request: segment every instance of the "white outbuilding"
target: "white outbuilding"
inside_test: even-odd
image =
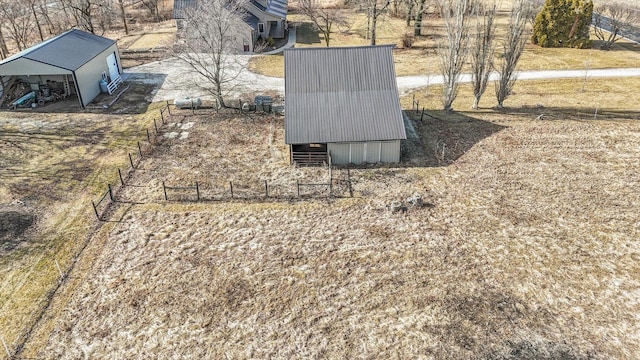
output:
[[[84,108],[88,104],[101,92],[101,81],[110,89],[115,88],[121,81],[122,68],[116,41],[76,29],[72,29],[20,52],[0,62],[0,76],[4,85],[17,81],[29,84],[32,90],[41,90],[43,86],[56,88],[68,96],[77,96],[80,106]]]

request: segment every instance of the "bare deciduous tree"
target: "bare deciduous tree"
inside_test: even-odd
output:
[[[128,25],[127,25],[125,8],[124,4],[124,0],[118,0],[118,5],[120,12],[121,18],[125,32],[125,34],[129,35]]]
[[[30,0],[26,1],[26,5],[28,5],[36,25],[41,42],[42,41],[44,41],[44,38],[42,26],[36,10],[38,6],[38,1],[40,0]]]
[[[463,66],[469,53],[469,23],[470,13],[468,7],[470,3],[466,0],[441,0],[440,4],[443,21],[446,32],[445,41],[438,44],[438,54],[440,62],[440,68],[443,78],[443,86],[442,103],[444,111],[451,111],[453,102],[457,96],[458,90],[459,80]]]
[[[33,32],[33,19],[27,5],[21,2],[10,0],[4,0],[0,2],[0,13],[6,22],[8,33],[8,37],[14,41],[19,51],[27,48],[30,42],[30,38]]]
[[[111,8],[112,4],[110,0],[61,0],[63,3],[63,9],[69,8],[71,10],[77,26],[94,34],[95,35],[99,29],[103,35],[110,27],[113,12]]]
[[[499,78],[496,84],[496,96],[499,108],[503,107],[504,100],[510,95],[516,81],[515,68],[524,49],[529,36],[527,32],[527,24],[531,22],[533,14],[531,4],[526,0],[515,0],[511,8],[506,38],[503,42],[503,53],[501,57],[499,68]]]
[[[364,4],[366,8],[367,12],[367,36],[370,40],[370,45],[376,45],[376,33],[378,21],[380,20],[382,15],[384,14],[391,3],[391,0],[364,0]]]
[[[416,4],[416,0],[403,0],[403,2],[405,10],[405,14],[406,26],[410,26],[411,24],[411,20],[413,16],[414,9]]]
[[[622,37],[622,33],[630,28],[640,17],[640,10],[620,1],[604,3],[596,7],[593,18],[594,32],[597,38],[604,42],[601,48],[604,50],[610,50],[612,45]]]
[[[162,0],[141,0],[142,5],[147,9],[152,17],[158,22],[162,20],[160,12],[160,5],[164,3],[163,2]]]
[[[414,25],[414,36],[419,36],[421,35],[422,23],[423,15],[426,9],[426,0],[416,0],[417,9],[416,9]]]
[[[209,86],[199,86],[203,89],[211,93],[222,107],[226,106],[223,96],[226,86],[239,75],[243,68],[233,55],[238,52],[242,43],[236,39],[236,35],[242,32],[243,20],[247,0],[201,0],[194,6],[185,10],[185,22],[179,34],[181,40],[178,48],[175,53],[176,57],[182,60],[194,71],[207,80]]]
[[[0,26],[0,59],[4,59],[8,57],[9,56],[9,52],[7,47],[3,31],[2,30],[2,26]]]
[[[348,23],[346,18],[339,9],[327,8],[323,8],[318,0],[300,0],[299,4],[302,11],[313,23],[316,28],[323,34],[326,46],[329,47],[331,33],[334,27],[346,27]]]
[[[472,83],[474,95],[473,109],[478,109],[480,99],[486,90],[490,74],[493,69],[493,61],[495,49],[495,23],[494,23],[497,7],[494,0],[492,3],[486,6],[476,6],[474,10],[475,18],[475,33],[473,37],[474,42],[471,51],[472,79]]]

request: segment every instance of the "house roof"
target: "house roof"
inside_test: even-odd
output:
[[[183,19],[185,18],[187,14],[186,13],[187,9],[191,8],[195,8],[196,4],[197,6],[196,0],[174,0],[173,17],[175,19]]]
[[[268,0],[267,2],[267,6],[265,12],[266,12],[274,16],[284,19],[286,18],[288,5],[288,0]]]
[[[285,65],[285,143],[290,144],[372,141],[406,139],[406,135],[396,82],[392,51],[393,45],[379,46],[289,49],[284,51]]]
[[[76,29],[72,29],[20,52],[0,62],[0,65],[22,58],[28,59],[71,71],[74,71],[114,44],[114,40],[109,39]]]
[[[288,6],[288,0],[267,0],[267,5],[266,7],[256,0],[249,0],[256,8],[265,13],[282,19],[286,18]],[[174,0],[173,17],[175,19],[182,19],[186,18],[186,11],[190,8],[195,8],[197,4],[197,0]],[[251,25],[251,22],[245,21],[250,25]]]
[[[184,19],[187,17],[188,9],[194,9],[197,5],[197,0],[174,0],[174,19]],[[258,25],[257,24],[261,22],[259,18],[247,10],[243,17],[242,17],[245,24],[246,24],[253,29],[257,29]],[[266,9],[261,5],[253,0],[252,3],[262,11],[266,13]]]

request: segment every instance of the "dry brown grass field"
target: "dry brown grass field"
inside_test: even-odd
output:
[[[640,61],[640,46],[622,39],[615,44],[611,51],[597,50],[598,44],[596,40],[594,49],[585,50],[577,49],[550,49],[528,44],[518,64],[518,70],[590,69],[601,68],[636,67]],[[379,22],[377,44],[395,44],[394,57],[397,76],[436,74],[440,72],[436,52],[437,42],[442,36],[444,30],[440,18],[434,14],[426,16],[424,36],[418,37],[411,49],[402,48],[402,38],[405,33],[413,34],[413,27],[407,27],[403,18],[388,16]],[[333,33],[331,37],[331,46],[361,46],[370,44],[370,40],[366,39],[366,15],[362,12],[349,10],[350,28]],[[325,47],[324,41],[313,28],[308,18],[301,14],[293,14],[287,17],[291,23],[297,25],[297,39],[296,48],[307,47]],[[252,71],[270,76],[284,77],[284,61],[282,55],[267,55],[253,57],[248,65]],[[497,21],[499,32],[506,25],[508,17],[508,2],[503,2]],[[498,47],[496,54],[498,57],[500,52]],[[622,51],[625,56],[620,56]]]
[[[283,142],[282,119],[275,117],[177,113],[164,130],[169,134],[152,155],[143,160],[123,192],[109,224],[95,236],[28,343],[23,356],[30,358],[338,358],[623,359],[640,357],[640,324],[637,313],[640,285],[640,217],[636,214],[640,201],[640,129],[638,104],[623,101],[638,92],[638,80],[626,79],[617,81],[590,80],[588,90],[578,91],[580,81],[519,82],[508,109],[448,114],[429,112],[430,117],[413,121],[421,139],[407,141],[401,166],[351,168],[354,198],[264,199],[193,202],[164,201],[160,181],[174,184],[199,182],[212,191],[231,180],[239,182],[281,181],[282,192],[297,179],[323,179],[327,169],[289,167]],[[418,192],[428,205],[393,214],[386,205]],[[541,89],[558,89],[548,96],[540,96]],[[596,116],[589,104],[602,104]]]
[[[145,99],[147,88],[139,89],[137,96],[133,96],[134,88],[129,94],[129,101],[122,101],[110,110],[120,112],[116,115],[86,112],[76,113],[59,112],[5,111],[0,112],[0,205],[18,201],[23,210],[36,216],[34,225],[20,236],[2,239],[0,250],[0,333],[10,352],[15,350],[39,317],[59,279],[56,261],[62,271],[68,269],[96,226],[90,201],[95,200],[104,191],[107,182],[115,184],[117,168],[126,166],[126,151],[134,151],[136,142],[143,138],[142,128],[148,127],[152,118],[135,115],[141,100],[146,110],[148,104]],[[51,109],[64,103],[54,103],[43,109]],[[71,107],[78,106],[71,100]]]

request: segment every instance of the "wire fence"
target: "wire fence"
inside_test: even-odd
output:
[[[258,180],[250,182],[230,181],[198,181],[187,183],[161,181],[160,192],[164,201],[191,202],[222,201],[244,200],[249,201],[277,201],[282,200],[291,201],[297,199],[343,197],[353,197],[353,189],[350,172],[347,168],[345,175],[334,176],[334,171],[329,164],[326,181],[304,182],[300,180],[280,180],[276,181]],[[136,171],[144,171],[140,167],[141,161],[152,153],[163,133],[163,126],[168,123],[172,115],[184,115],[184,111],[172,112],[171,106],[176,106],[167,102],[159,111],[159,118],[153,118],[153,128],[147,128],[143,130],[141,140],[137,140],[135,150],[127,153],[126,166],[122,168],[117,168],[117,182],[113,184],[107,183],[99,198],[91,203],[94,214],[99,221],[108,221],[114,203],[132,203],[131,194],[123,191],[124,187],[139,186],[129,183]],[[193,106],[182,110],[187,110],[193,115],[209,110]],[[219,109],[214,109],[217,114]]]
[[[270,182],[265,180],[248,183],[228,181],[224,187],[218,184],[198,182],[191,184],[177,184],[167,185],[166,181],[161,181],[162,191],[165,201],[174,201],[193,202],[243,200],[285,200],[289,201],[297,199],[343,197],[353,197],[353,188],[348,168],[346,177],[330,177],[328,182],[306,183],[299,180],[284,182]]]

